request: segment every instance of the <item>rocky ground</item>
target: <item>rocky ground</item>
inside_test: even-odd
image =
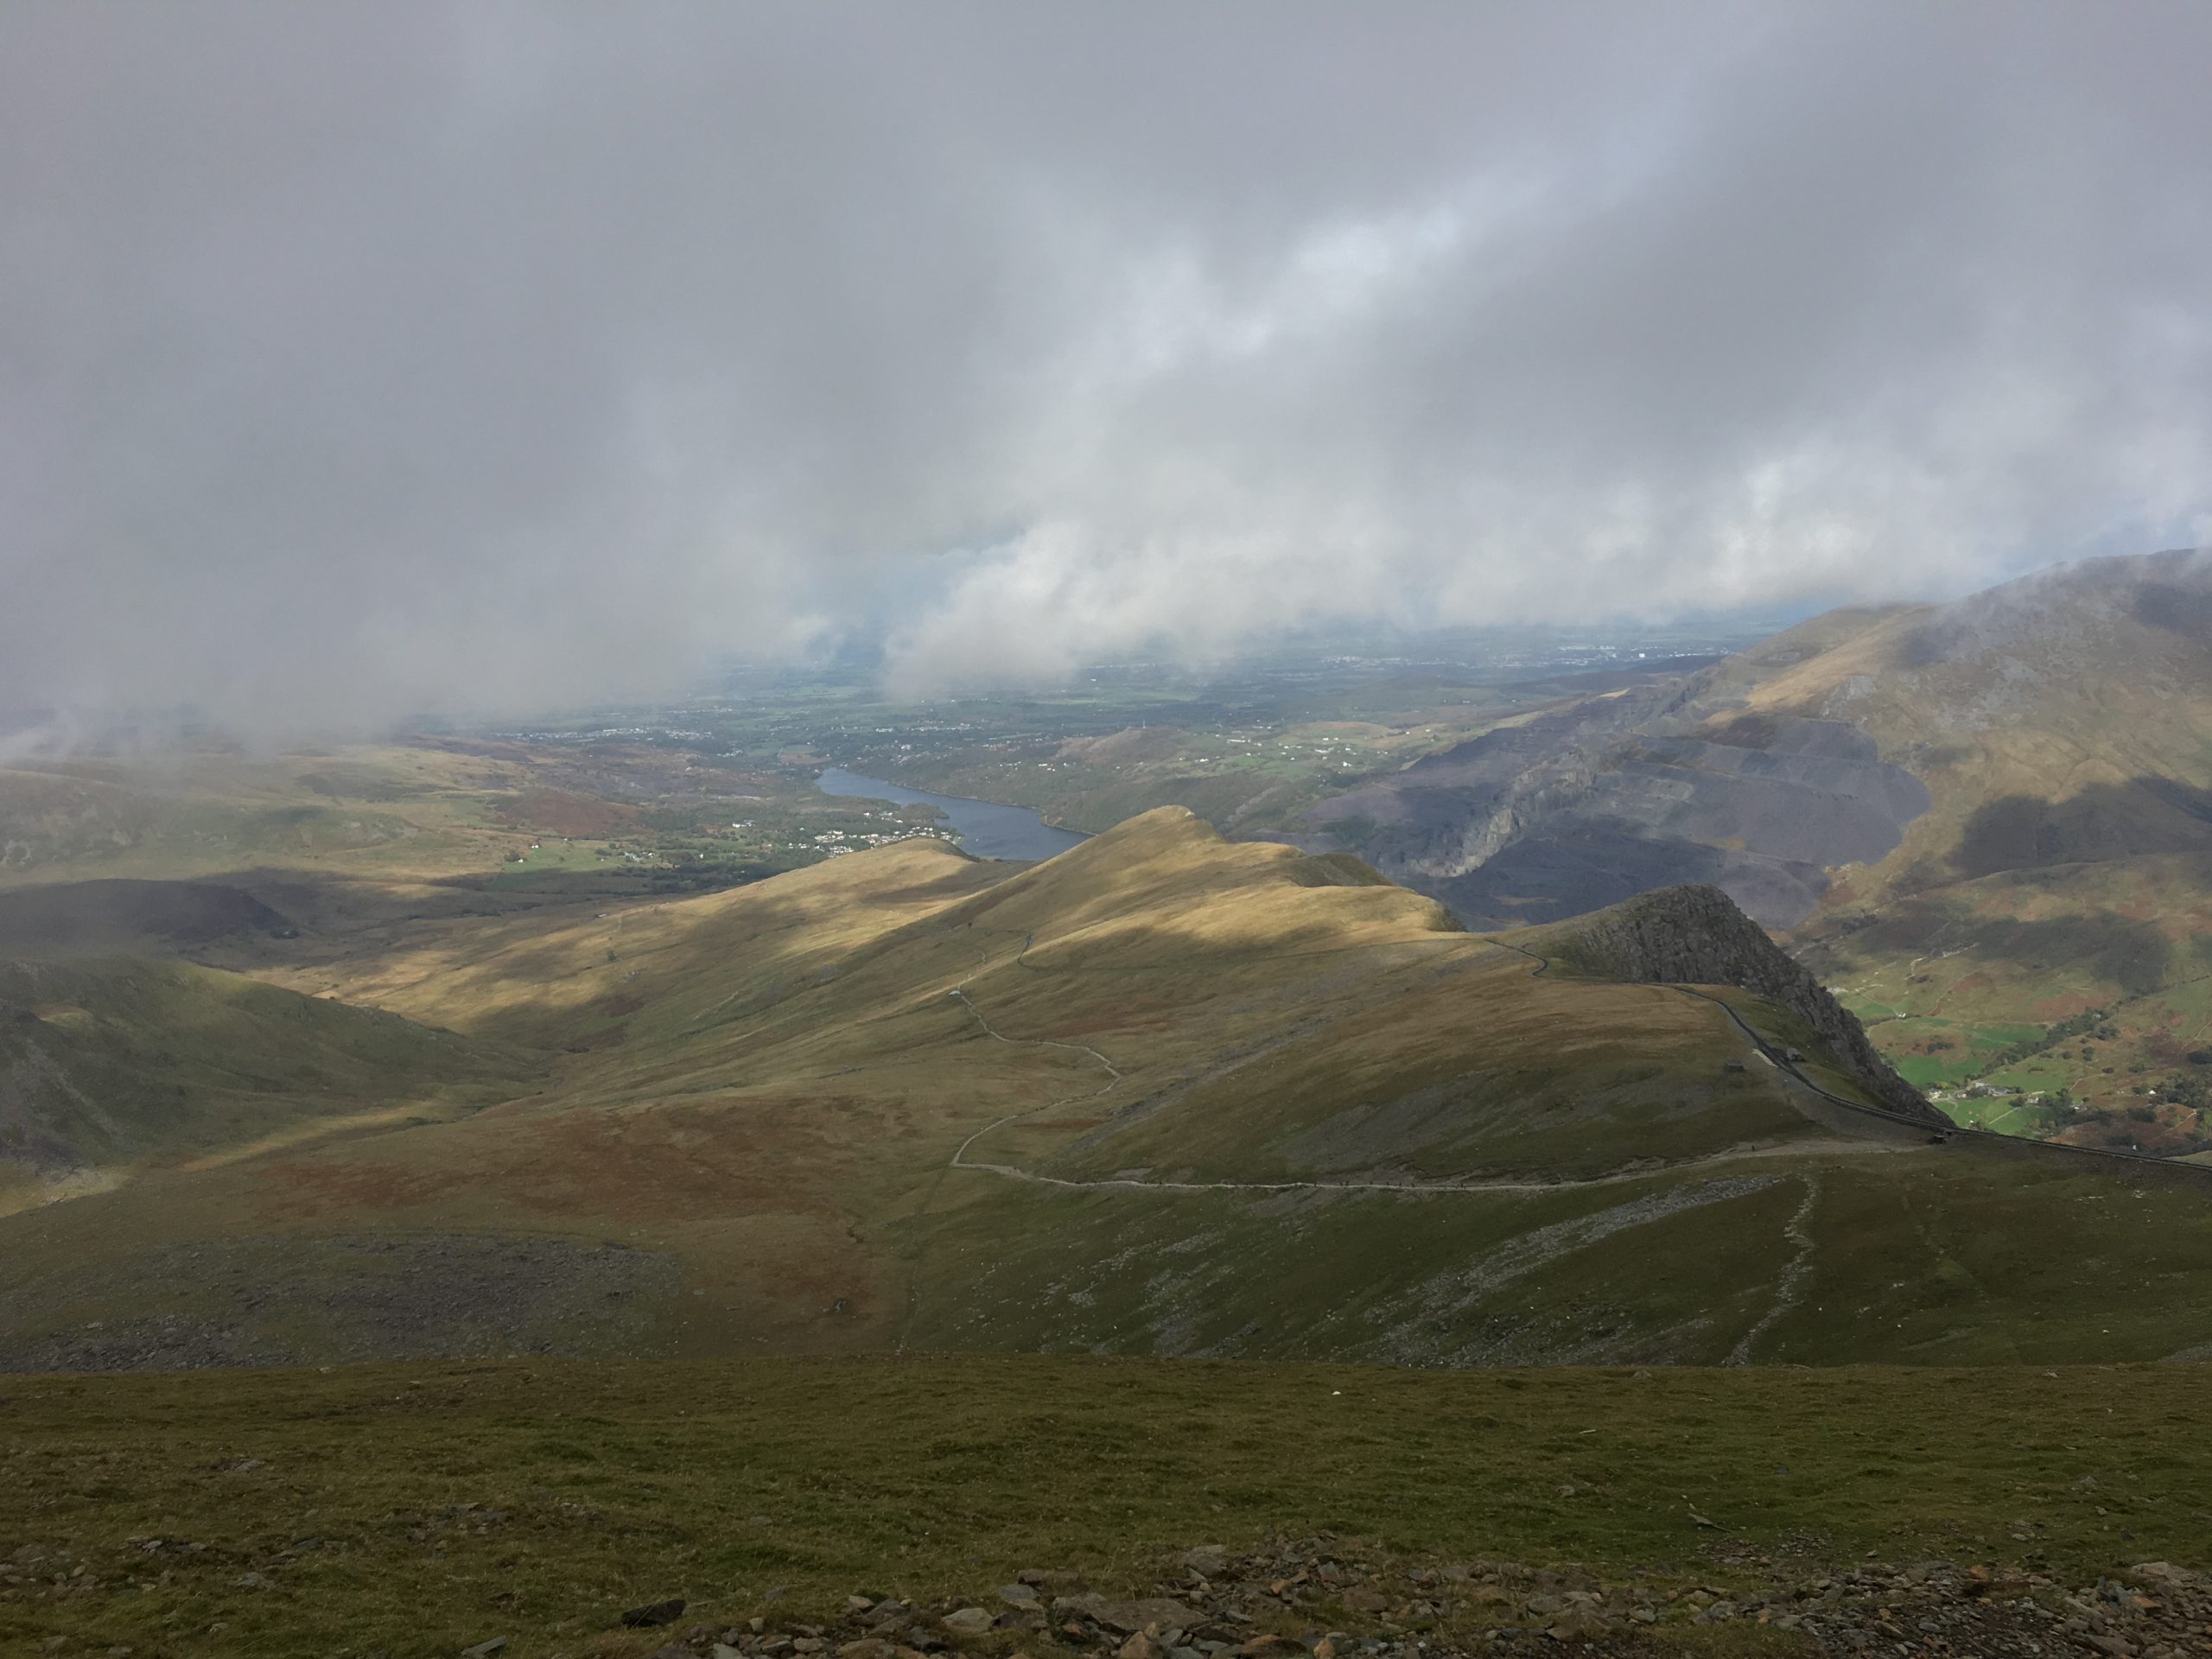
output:
[[[2083,1586],[2044,1573],[1934,1560],[1907,1564],[1863,1561],[1839,1570],[1716,1549],[1697,1569],[1659,1566],[1617,1576],[1498,1561],[1412,1562],[1326,1535],[1274,1541],[1255,1555],[1197,1548],[1171,1558],[1148,1594],[1115,1597],[1095,1591],[1073,1572],[1033,1568],[975,1599],[924,1604],[860,1592],[821,1622],[772,1612],[730,1627],[688,1622],[679,1597],[574,1622],[556,1659],[1452,1659],[1453,1656],[1656,1655],[1715,1652],[2005,1659],[2082,1655],[2087,1659],[2178,1659],[2212,1653],[2212,1574],[2151,1561]],[[0,1560],[0,1596],[61,1595],[92,1586],[67,1554],[28,1546]],[[460,1651],[460,1659],[526,1659],[524,1646],[492,1633]],[[135,1539],[149,1560],[188,1558],[201,1544]],[[427,1523],[481,1529],[505,1517],[470,1506]],[[39,1649],[129,1656],[131,1647],[84,1646],[55,1637]],[[270,1574],[256,1569],[236,1580],[247,1589],[272,1589]],[[531,1643],[527,1659],[550,1659]]]
[[[856,1592],[838,1618],[820,1624],[759,1617],[731,1629],[683,1624],[684,1603],[676,1599],[624,1611],[621,1626],[669,1635],[648,1659],[912,1659],[964,1650],[1004,1655],[1061,1653],[1141,1659],[1438,1659],[1452,1655],[1628,1655],[1707,1650],[1713,1625],[1768,1626],[1773,1639],[1747,1650],[1878,1656],[2105,1656],[2108,1659],[2172,1659],[2212,1652],[2212,1576],[2153,1561],[2090,1585],[1947,1561],[1857,1564],[1845,1570],[1808,1571],[1763,1557],[1717,1556],[1700,1576],[1667,1567],[1617,1577],[1487,1560],[1435,1565],[1384,1560],[1348,1541],[1324,1536],[1278,1541],[1255,1556],[1202,1548],[1176,1556],[1148,1596],[1116,1598],[1094,1592],[1072,1573],[1036,1568],[974,1600],[925,1605]],[[494,1636],[466,1650],[462,1659],[520,1658]]]

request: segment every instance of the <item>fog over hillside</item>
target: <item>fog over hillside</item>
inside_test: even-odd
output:
[[[430,706],[503,709],[671,688],[732,650],[772,655],[886,632],[897,687],[1052,682],[1089,660],[1158,645],[1195,657],[1332,615],[1469,624],[1954,594],[2056,556],[2199,542],[2212,506],[2212,222],[2200,184],[2212,165],[2212,13],[2186,3],[2090,9],[1844,4],[1374,8],[652,5],[612,9],[399,3],[111,6],[18,3],[0,26],[0,708],[193,704],[259,730],[374,725]]]

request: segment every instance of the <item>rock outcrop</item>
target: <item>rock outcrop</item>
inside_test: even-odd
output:
[[[1564,926],[1545,948],[1566,969],[1626,982],[1729,985],[1758,994],[1787,1009],[1809,1027],[1815,1039],[1880,1105],[1939,1125],[1948,1123],[1916,1090],[1881,1059],[1857,1019],[1719,888],[1702,884],[1672,887],[1645,893]]]

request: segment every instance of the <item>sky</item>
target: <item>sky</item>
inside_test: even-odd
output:
[[[88,711],[189,706],[245,730],[370,730],[430,711],[521,712],[683,690],[731,655],[779,658],[880,639],[890,687],[915,695],[1062,681],[1088,663],[1158,650],[1199,662],[1329,618],[1421,626],[1624,619],[1954,594],[2052,558],[2195,543],[2212,515],[2212,6],[1890,3],[1300,4],[766,3],[14,0],[0,10],[0,706]]]

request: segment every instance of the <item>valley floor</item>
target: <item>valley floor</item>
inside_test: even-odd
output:
[[[917,1357],[709,1363],[492,1363],[0,1379],[0,1652],[451,1656],[505,1637],[507,1656],[646,1655],[688,1632],[785,1659],[889,1632],[853,1659],[940,1644],[989,1654],[1120,1650],[1129,1611],[1081,1600],[1067,1573],[1109,1597],[1177,1595],[1242,1649],[1265,1634],[1483,1651],[1499,1628],[1557,1652],[1586,1630],[1625,1651],[1801,1652],[1947,1643],[1955,1653],[2094,1650],[2203,1650],[2202,1570],[2212,1566],[2212,1372],[2201,1366],[1933,1369],[1433,1370],[1115,1359]],[[1026,1570],[1073,1602],[1042,1620],[998,1592]],[[625,1627],[622,1614],[681,1599],[664,1626]],[[939,1616],[973,1605],[993,1617],[970,1633]]]

